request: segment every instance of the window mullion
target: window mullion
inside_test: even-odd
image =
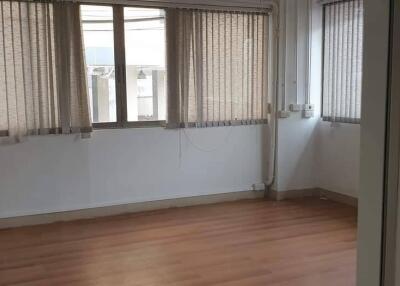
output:
[[[124,27],[124,23],[123,6],[119,5],[113,5],[114,25],[114,48],[115,68],[116,90],[117,121],[119,126],[126,126],[127,120],[127,108],[126,85],[126,77],[125,72],[126,68],[125,63],[125,50]]]

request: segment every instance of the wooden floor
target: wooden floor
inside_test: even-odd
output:
[[[258,200],[174,209],[88,220],[0,231],[0,285],[141,285],[199,285],[244,286],[259,285],[304,286],[355,285],[356,247],[356,210],[347,206],[317,199],[304,199],[281,202]]]

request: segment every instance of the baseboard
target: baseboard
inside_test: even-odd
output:
[[[137,203],[110,206],[78,210],[35,215],[24,216],[0,219],[0,229],[11,228],[25,226],[45,224],[63,221],[68,221],[108,216],[162,209],[218,203],[247,199],[256,199],[264,197],[264,192],[258,191],[243,191],[237,192],[189,197]],[[275,190],[268,191],[268,198],[279,201],[283,200],[306,197],[320,197],[352,206],[357,207],[357,198],[331,191],[319,188],[312,188],[308,189],[294,190],[279,192]]]
[[[198,196],[164,200],[145,202],[127,204],[77,210],[44,214],[5,218],[0,219],[0,229],[11,228],[25,226],[45,224],[63,221],[68,221],[116,215],[163,209],[216,203],[233,201],[247,199],[255,199],[264,197],[264,191],[242,191],[240,192],[225,193],[219,194]]]
[[[349,205],[354,207],[358,207],[358,198],[343,194],[327,190],[323,189],[319,189],[320,193],[320,197],[324,197],[330,200],[338,202]]]
[[[270,190],[268,196],[271,199],[278,201],[284,200],[291,199],[306,197],[314,197],[319,196],[320,193],[318,189],[314,188],[309,188],[311,189],[302,189],[294,190],[282,191]]]
[[[275,190],[270,190],[268,196],[270,199],[278,201],[297,198],[308,197],[316,197],[325,198],[334,201],[349,205],[354,207],[358,207],[358,199],[354,197],[347,195],[327,190],[320,188],[311,188],[307,189],[293,190],[283,191],[279,192]]]

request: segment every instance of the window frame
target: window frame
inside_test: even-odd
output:
[[[111,7],[113,12],[113,22],[114,56],[115,78],[116,108],[116,122],[92,122],[93,129],[97,130],[102,129],[113,129],[136,128],[166,127],[166,120],[133,121],[128,121],[127,107],[126,69],[125,38],[124,17],[124,7],[136,7],[154,9],[160,9],[165,10],[165,7],[135,5],[115,4],[109,4],[85,2],[81,2],[80,6],[86,5],[97,6]],[[165,57],[167,57],[167,45],[165,42]],[[168,75],[168,68],[166,68],[166,75]],[[167,28],[165,24],[165,35]],[[165,89],[165,93],[167,93],[168,89]]]
[[[322,42],[321,55],[322,56],[321,63],[322,61],[321,68],[321,97],[320,116],[323,121],[328,122],[334,122],[342,124],[361,124],[361,117],[359,118],[342,117],[338,118],[334,121],[332,120],[331,116],[324,116],[324,85],[325,75],[324,71],[325,65],[325,44],[326,22],[326,7],[330,5],[334,5],[338,3],[352,1],[354,0],[338,0],[332,2],[322,3],[322,39],[321,44]]]

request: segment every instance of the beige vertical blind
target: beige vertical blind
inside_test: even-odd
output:
[[[38,134],[84,132],[91,131],[82,41],[80,25],[79,5],[74,3],[56,2],[44,2],[0,1],[0,134],[11,139],[18,139],[25,135]]]
[[[200,127],[242,124],[267,123],[269,98],[268,94],[269,84],[269,67],[270,19],[269,13],[200,10],[188,9],[167,9],[168,50],[169,90],[168,127],[196,126]]]
[[[361,87],[362,79],[363,26],[363,0],[352,0],[336,2],[324,5],[324,44],[323,91],[323,119],[329,121],[352,123],[359,123],[361,116],[361,105],[362,91]]]

